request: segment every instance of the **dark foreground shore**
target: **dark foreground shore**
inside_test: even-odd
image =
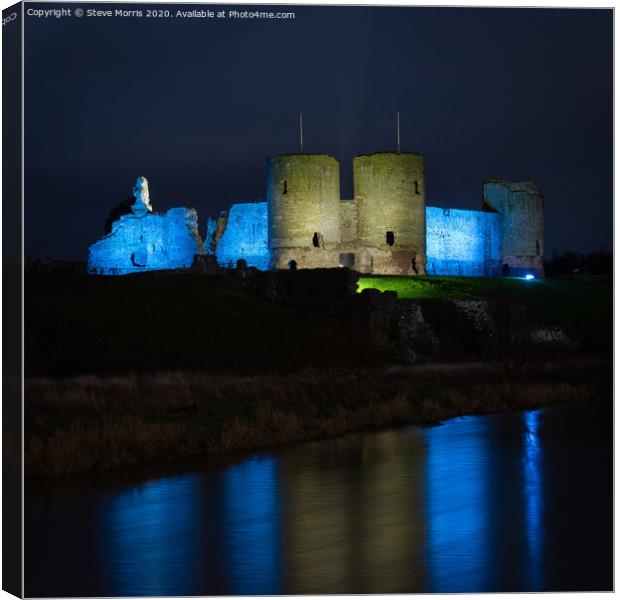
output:
[[[29,378],[25,390],[25,476],[51,476],[132,465],[154,460],[256,449],[292,442],[336,436],[349,431],[395,425],[431,423],[459,415],[538,407],[558,402],[612,397],[612,372],[610,362],[596,358],[555,361],[521,366],[487,363],[413,366],[363,370],[309,370],[298,374],[253,376],[200,374],[179,371],[105,377],[85,376],[61,379]]]

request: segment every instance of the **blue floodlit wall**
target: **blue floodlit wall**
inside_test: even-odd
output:
[[[238,259],[244,258],[248,265],[263,270],[269,269],[270,257],[268,243],[268,211],[266,202],[234,204],[229,211],[227,226],[217,246],[216,255],[218,264],[223,267],[235,266]]]
[[[186,268],[191,267],[196,254],[204,254],[204,245],[198,233],[197,214],[194,209],[182,208],[173,208],[162,214],[148,213],[143,215],[125,214],[112,224],[112,231],[89,247],[88,272],[92,274],[113,275],[121,275],[151,270]]]
[[[498,213],[431,207],[426,207],[426,224],[427,274],[432,275],[489,276],[499,274],[501,270],[500,239],[500,217]],[[224,233],[219,241],[216,253],[218,264],[225,267],[235,266],[238,259],[243,258],[248,264],[262,270],[269,269],[270,258],[268,242],[268,211],[266,202],[234,204],[229,213],[228,222]]]
[[[432,207],[426,207],[426,228],[427,275],[489,276],[501,273],[500,237],[500,217],[499,213]]]

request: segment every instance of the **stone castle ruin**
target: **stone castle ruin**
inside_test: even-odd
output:
[[[148,180],[144,177],[139,177],[133,190],[134,203],[129,206],[129,211],[121,215],[111,223],[111,232],[89,247],[88,272],[92,274],[120,275],[142,271],[192,267],[195,255],[205,254],[204,244],[198,232],[198,218],[195,210],[187,208],[173,208],[162,214],[155,213],[150,203]]]
[[[112,231],[89,249],[89,272],[105,274],[137,272],[142,270],[189,267],[195,254],[213,254],[221,267],[234,267],[240,259],[260,270],[300,269],[348,267],[364,274],[493,276],[502,274],[543,276],[543,197],[534,182],[493,179],[483,182],[482,210],[477,211],[427,206],[423,155],[404,152],[381,152],[357,157],[353,160],[354,199],[342,199],[340,192],[340,166],[336,159],[328,155],[296,154],[278,156],[267,160],[266,201],[234,204],[227,214],[207,221],[206,247],[198,236],[196,211],[187,208],[172,209],[163,215],[151,213],[147,186],[145,195],[139,178],[130,212],[112,224]]]

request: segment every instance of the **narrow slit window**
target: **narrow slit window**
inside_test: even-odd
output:
[[[283,181],[283,189],[282,193],[285,194],[287,194],[287,180]]]
[[[421,193],[419,187],[419,183],[416,179],[414,182],[415,188],[415,193],[416,195],[420,195]]]
[[[315,232],[312,239],[312,243],[314,247],[318,248],[320,245],[320,234],[317,232]]]
[[[394,233],[393,231],[388,231],[386,234],[386,241],[387,245],[392,246],[393,246],[395,242],[395,238]]]

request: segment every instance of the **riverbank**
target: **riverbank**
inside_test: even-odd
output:
[[[194,456],[264,448],[286,443],[331,437],[355,430],[405,424],[435,423],[454,416],[538,407],[557,402],[612,397],[612,372],[610,362],[593,357],[514,366],[503,363],[445,364],[356,370],[352,369],[308,370],[296,374],[247,376],[203,374],[179,371],[105,377],[31,378],[25,381],[25,476],[50,476],[105,469],[183,456]]]

